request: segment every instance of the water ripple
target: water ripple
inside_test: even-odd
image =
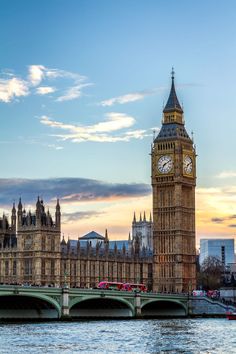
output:
[[[141,354],[145,353],[150,354],[219,354],[236,354],[236,340],[235,336],[236,326],[236,321],[229,321],[225,319],[169,319],[167,320],[148,320],[112,321],[108,320],[102,321],[60,322],[32,323],[4,324],[0,324],[0,354],[22,354],[27,352],[31,354],[45,354],[49,353],[64,354],[84,353],[88,354],[93,353],[102,353],[113,354],[118,353]]]

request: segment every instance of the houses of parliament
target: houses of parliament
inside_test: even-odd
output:
[[[57,200],[54,218],[50,213],[45,211],[44,201],[38,198],[34,214],[25,210],[20,199],[17,207],[13,204],[10,221],[4,214],[0,219],[0,283],[7,284],[27,284],[39,286],[62,286],[66,283],[69,287],[95,287],[101,279],[116,282],[145,283],[149,289],[154,291],[185,292],[196,287],[195,213],[196,159],[195,147],[185,128],[182,108],[176,94],[174,80],[174,72],[172,71],[170,94],[163,112],[162,126],[152,145],[151,156],[151,176],[153,203],[153,218],[146,218],[145,212],[137,222],[135,214],[132,225],[132,236],[126,241],[113,241],[109,239],[107,229],[104,236],[92,231],[79,239],[66,241],[61,236],[61,213],[59,200]]]

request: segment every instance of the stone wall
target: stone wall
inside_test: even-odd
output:
[[[200,297],[196,298],[197,297],[189,299],[190,312],[189,314],[193,316],[222,316],[226,314],[226,311],[235,311],[235,308],[232,306],[227,306],[224,304],[220,302],[216,301],[214,301],[205,297]]]

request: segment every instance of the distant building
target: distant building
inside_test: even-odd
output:
[[[234,239],[201,239],[200,242],[200,257],[199,261],[201,265],[207,257],[211,256],[216,257],[223,263],[221,264],[227,265],[230,263],[234,263]]]

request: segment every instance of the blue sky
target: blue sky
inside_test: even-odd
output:
[[[65,214],[80,215],[77,222],[69,223],[65,220],[63,226],[64,233],[74,235],[90,232],[90,227],[101,232],[107,227],[114,238],[127,238],[134,209],[138,212],[151,209],[150,181],[150,148],[153,130],[160,128],[163,103],[167,100],[170,87],[170,70],[175,67],[177,95],[184,106],[186,126],[189,133],[193,130],[198,155],[197,224],[198,237],[211,236],[233,236],[236,225],[232,222],[236,203],[236,176],[235,155],[236,107],[235,103],[236,59],[236,5],[234,1],[181,1],[122,0],[118,1],[92,0],[8,1],[0,0],[0,38],[1,46],[0,69],[0,139],[1,157],[0,210],[8,210],[11,203],[21,195],[26,207],[34,208],[35,199],[39,193],[52,209],[57,195],[62,199],[62,209]],[[91,182],[99,187],[90,192]]]

